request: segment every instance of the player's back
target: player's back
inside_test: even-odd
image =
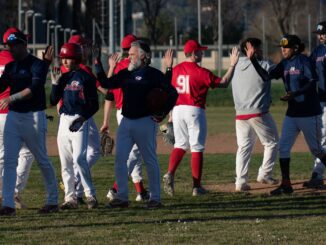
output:
[[[187,62],[187,61],[179,64],[173,68],[172,84],[176,89],[179,95],[176,105],[189,105],[198,107],[205,108],[206,100],[207,93],[209,88],[213,88],[217,86],[221,79],[208,70],[199,66],[196,62]]]

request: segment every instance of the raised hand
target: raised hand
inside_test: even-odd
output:
[[[60,67],[52,67],[50,74],[51,76],[51,83],[54,85],[58,85],[59,81],[59,79],[61,76],[61,72]]]
[[[110,68],[113,67],[111,68],[115,68],[120,59],[120,55],[118,53],[114,53],[116,54],[113,54],[109,57],[108,62]]]
[[[174,51],[172,49],[168,49],[165,53],[164,58],[164,63],[166,68],[171,67],[172,67],[173,63],[173,55]]]
[[[237,47],[233,47],[231,52],[230,55],[231,66],[235,66],[237,64],[239,57],[239,53],[240,55],[239,49]]]
[[[42,52],[42,56],[43,60],[49,63],[52,63],[54,55],[54,47],[51,45],[50,45],[46,47],[45,52]]]

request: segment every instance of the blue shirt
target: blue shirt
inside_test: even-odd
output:
[[[311,53],[310,58],[312,62],[315,67],[319,82],[318,83],[318,93],[320,101],[325,102],[326,102],[326,76],[325,72],[326,72],[325,66],[326,62],[325,63],[326,51],[326,46],[325,44],[321,44],[313,50],[312,55]]]
[[[26,58],[20,61],[14,61],[6,65],[3,74],[0,79],[0,93],[4,91],[8,87],[10,87],[10,93],[11,95],[19,92],[27,88],[31,89],[32,96],[24,99],[15,101],[9,104],[9,110],[17,112],[30,112],[41,111],[46,109],[46,102],[45,89],[44,87],[48,70],[48,64],[41,60],[30,54]]]
[[[58,85],[52,85],[52,88],[50,97],[50,101],[52,105],[56,105],[62,97],[63,102],[58,113],[62,114],[63,113],[69,115],[79,115],[87,119],[95,114],[99,108],[97,91],[96,84],[96,79],[85,71],[79,68],[78,70],[65,73],[61,76],[58,82]]]
[[[259,65],[256,59],[251,59],[255,68],[265,81],[269,79],[277,79],[282,78],[283,80],[286,92],[293,92],[294,98],[288,101],[288,107],[286,115],[290,117],[306,117],[315,116],[321,114],[321,109],[320,104],[317,93],[316,86],[316,75],[312,65],[309,58],[302,54],[298,54],[288,59],[284,59],[273,69],[269,73],[262,69]]]

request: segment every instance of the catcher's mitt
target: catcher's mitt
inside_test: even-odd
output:
[[[162,134],[164,142],[171,145],[174,145],[175,141],[173,129],[173,123],[171,122],[169,122],[160,126],[160,130]]]
[[[111,155],[114,147],[114,139],[110,136],[108,132],[103,132],[105,133],[101,133],[101,152],[102,156],[106,156]]]

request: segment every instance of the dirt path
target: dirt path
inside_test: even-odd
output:
[[[208,136],[206,143],[206,148],[205,153],[235,153],[237,149],[236,136],[231,134],[218,134],[220,135]],[[57,156],[58,152],[56,138],[55,136],[49,136],[47,139],[47,148],[50,156]],[[304,140],[302,135],[300,135],[297,140],[293,148],[293,152],[309,152],[308,148]],[[157,136],[158,148],[158,154],[169,154],[172,150],[172,146],[164,144],[161,136]],[[260,153],[263,152],[263,148],[258,140],[253,151],[256,153]]]

